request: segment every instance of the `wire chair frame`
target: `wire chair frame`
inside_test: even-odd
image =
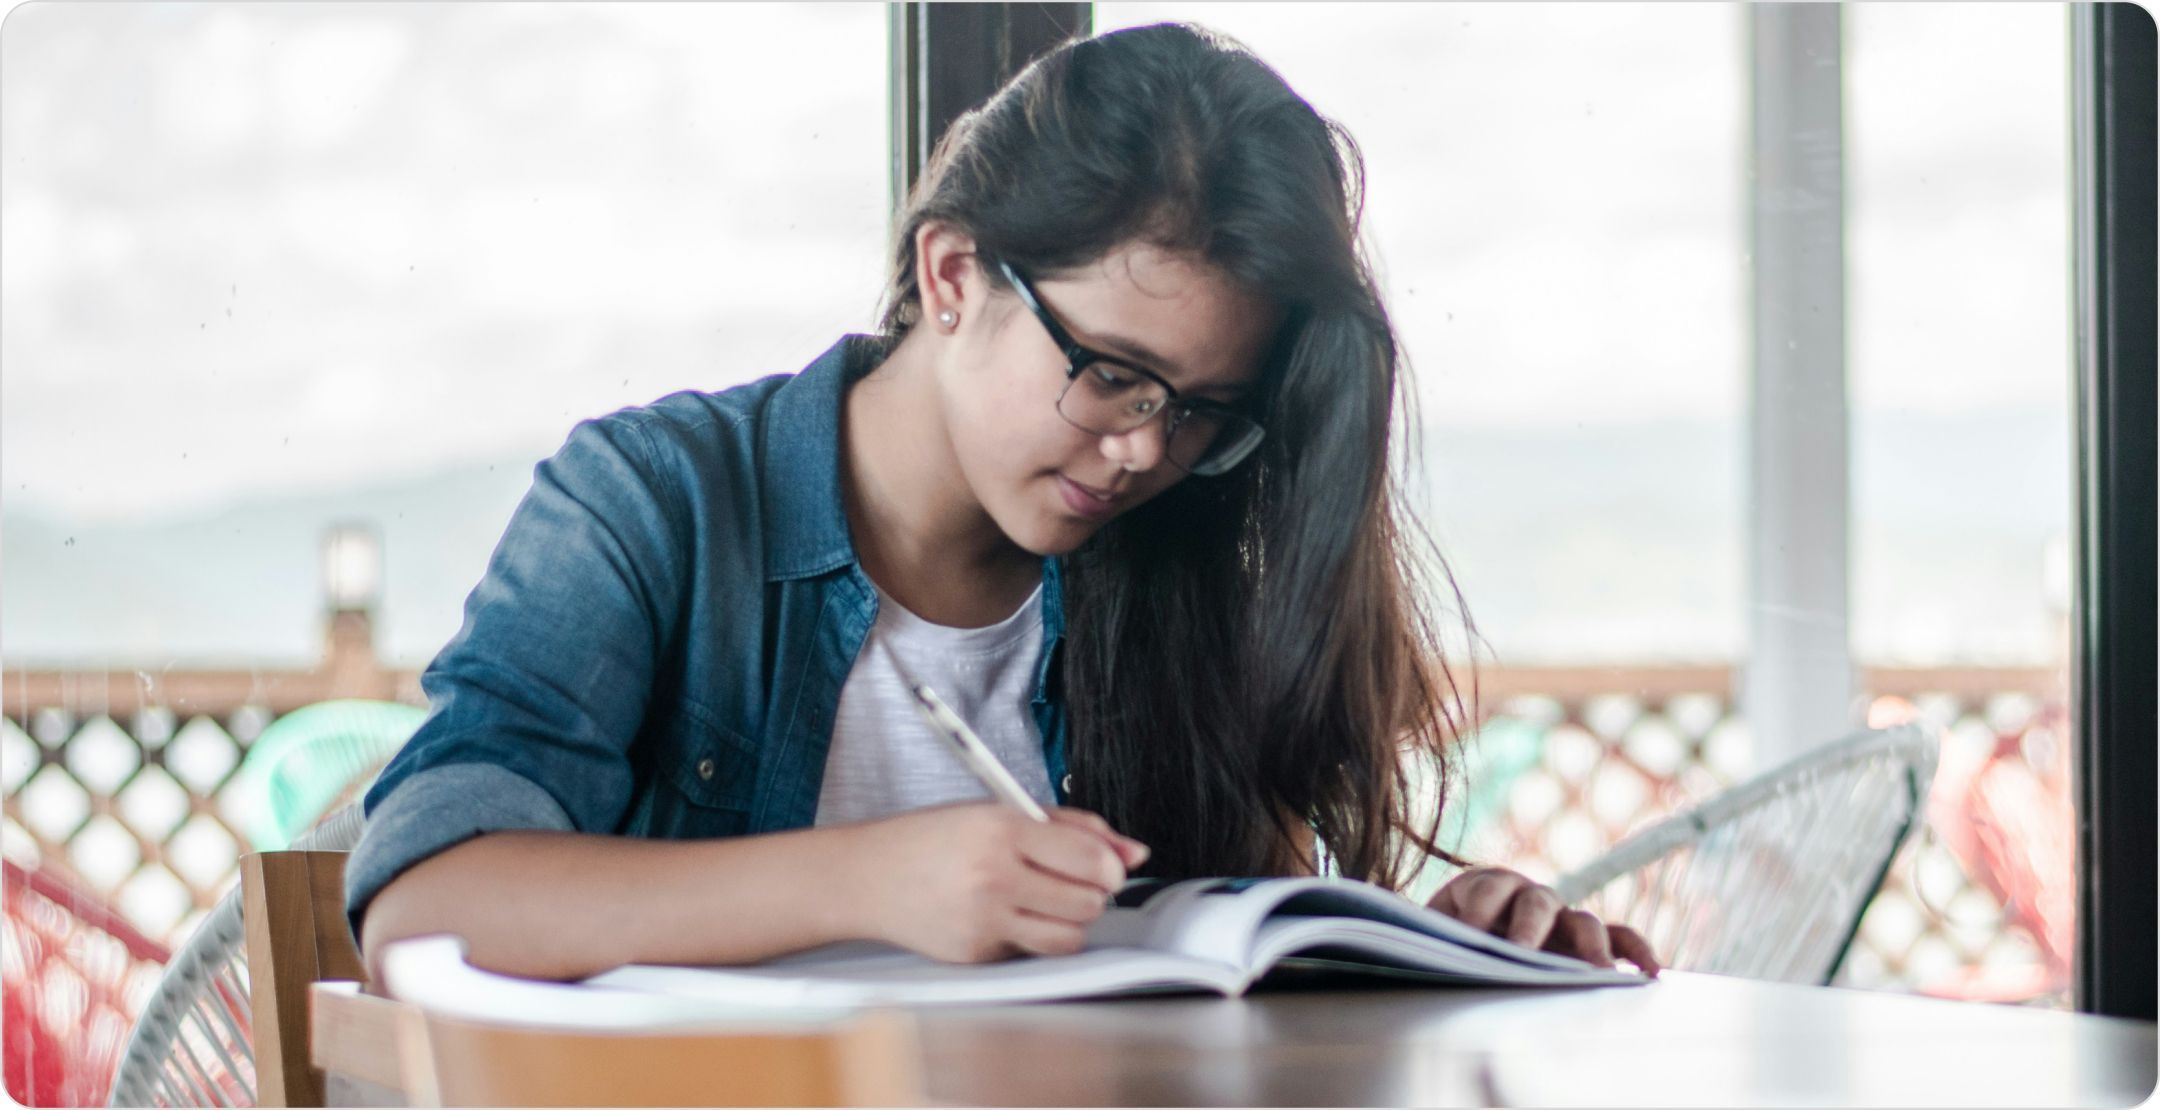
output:
[[[172,958],[131,1034],[107,1100],[108,1106],[257,1106],[257,1089],[241,887],[236,881]],[[294,841],[294,849],[344,850],[356,844],[365,821],[361,805],[351,802]]]
[[[1922,820],[1939,753],[1939,731],[1917,724],[1856,732],[1755,776],[1627,838],[1604,856],[1554,882],[1562,901],[1640,930],[1669,967],[1754,978],[1827,985],[1834,979],[1859,932],[1862,917],[1902,847]]]

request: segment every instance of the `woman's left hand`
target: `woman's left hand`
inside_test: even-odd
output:
[[[1647,976],[1656,977],[1661,966],[1646,939],[1626,925],[1606,925],[1590,913],[1566,907],[1555,891],[1509,869],[1490,867],[1469,869],[1446,883],[1430,900],[1430,907],[1472,926],[1524,946],[1579,958],[1601,967],[1612,967],[1616,956],[1631,961]]]

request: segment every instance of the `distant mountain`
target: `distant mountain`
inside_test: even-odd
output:
[[[419,478],[297,496],[252,499],[173,519],[87,524],[7,509],[0,517],[0,656],[10,666],[301,665],[317,657],[321,610],[320,541],[337,521],[371,520],[384,536],[386,571],[377,642],[387,659],[417,667],[446,642],[542,452],[458,466]],[[1744,459],[1739,425],[1701,420],[1618,426],[1426,429],[1428,525],[1450,560],[1482,631],[1504,662],[1730,659],[1745,641]],[[1863,420],[1854,430],[1853,635],[1863,657],[1917,661],[2017,661],[2044,657],[2049,629],[2040,583],[2041,552],[2069,524],[2068,446],[2060,415],[2023,409],[1950,416],[1895,415]]]
[[[300,666],[319,657],[322,621],[321,539],[337,522],[366,521],[379,528],[384,548],[383,603],[376,622],[378,651],[403,664],[423,663],[456,631],[463,604],[519,498],[530,485],[534,457],[462,465],[419,478],[299,496],[240,500],[211,512],[137,523],[83,524],[7,511],[0,521],[0,647],[8,664],[159,663],[178,657],[188,665]]]
[[[1747,460],[1743,423],[1694,420],[1618,426],[1427,429],[1429,524],[1457,573],[1473,614],[1503,661],[1726,660],[1741,655],[1745,641]],[[2048,658],[2050,631],[2041,582],[2045,546],[2070,526],[2068,418],[2040,409],[1993,409],[1961,414],[1863,414],[1852,430],[1851,632],[1857,655],[1882,662],[2013,662]]]

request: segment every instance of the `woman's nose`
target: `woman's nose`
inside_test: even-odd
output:
[[[1160,464],[1166,452],[1167,440],[1166,422],[1160,419],[1152,419],[1132,431],[1102,437],[1102,450],[1105,455],[1125,469],[1136,472],[1147,472]]]

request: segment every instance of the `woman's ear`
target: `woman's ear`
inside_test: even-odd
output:
[[[949,225],[930,220],[917,230],[915,242],[917,282],[923,320],[942,321],[949,312],[955,326],[980,309],[987,296],[987,286],[982,274],[972,237]]]

